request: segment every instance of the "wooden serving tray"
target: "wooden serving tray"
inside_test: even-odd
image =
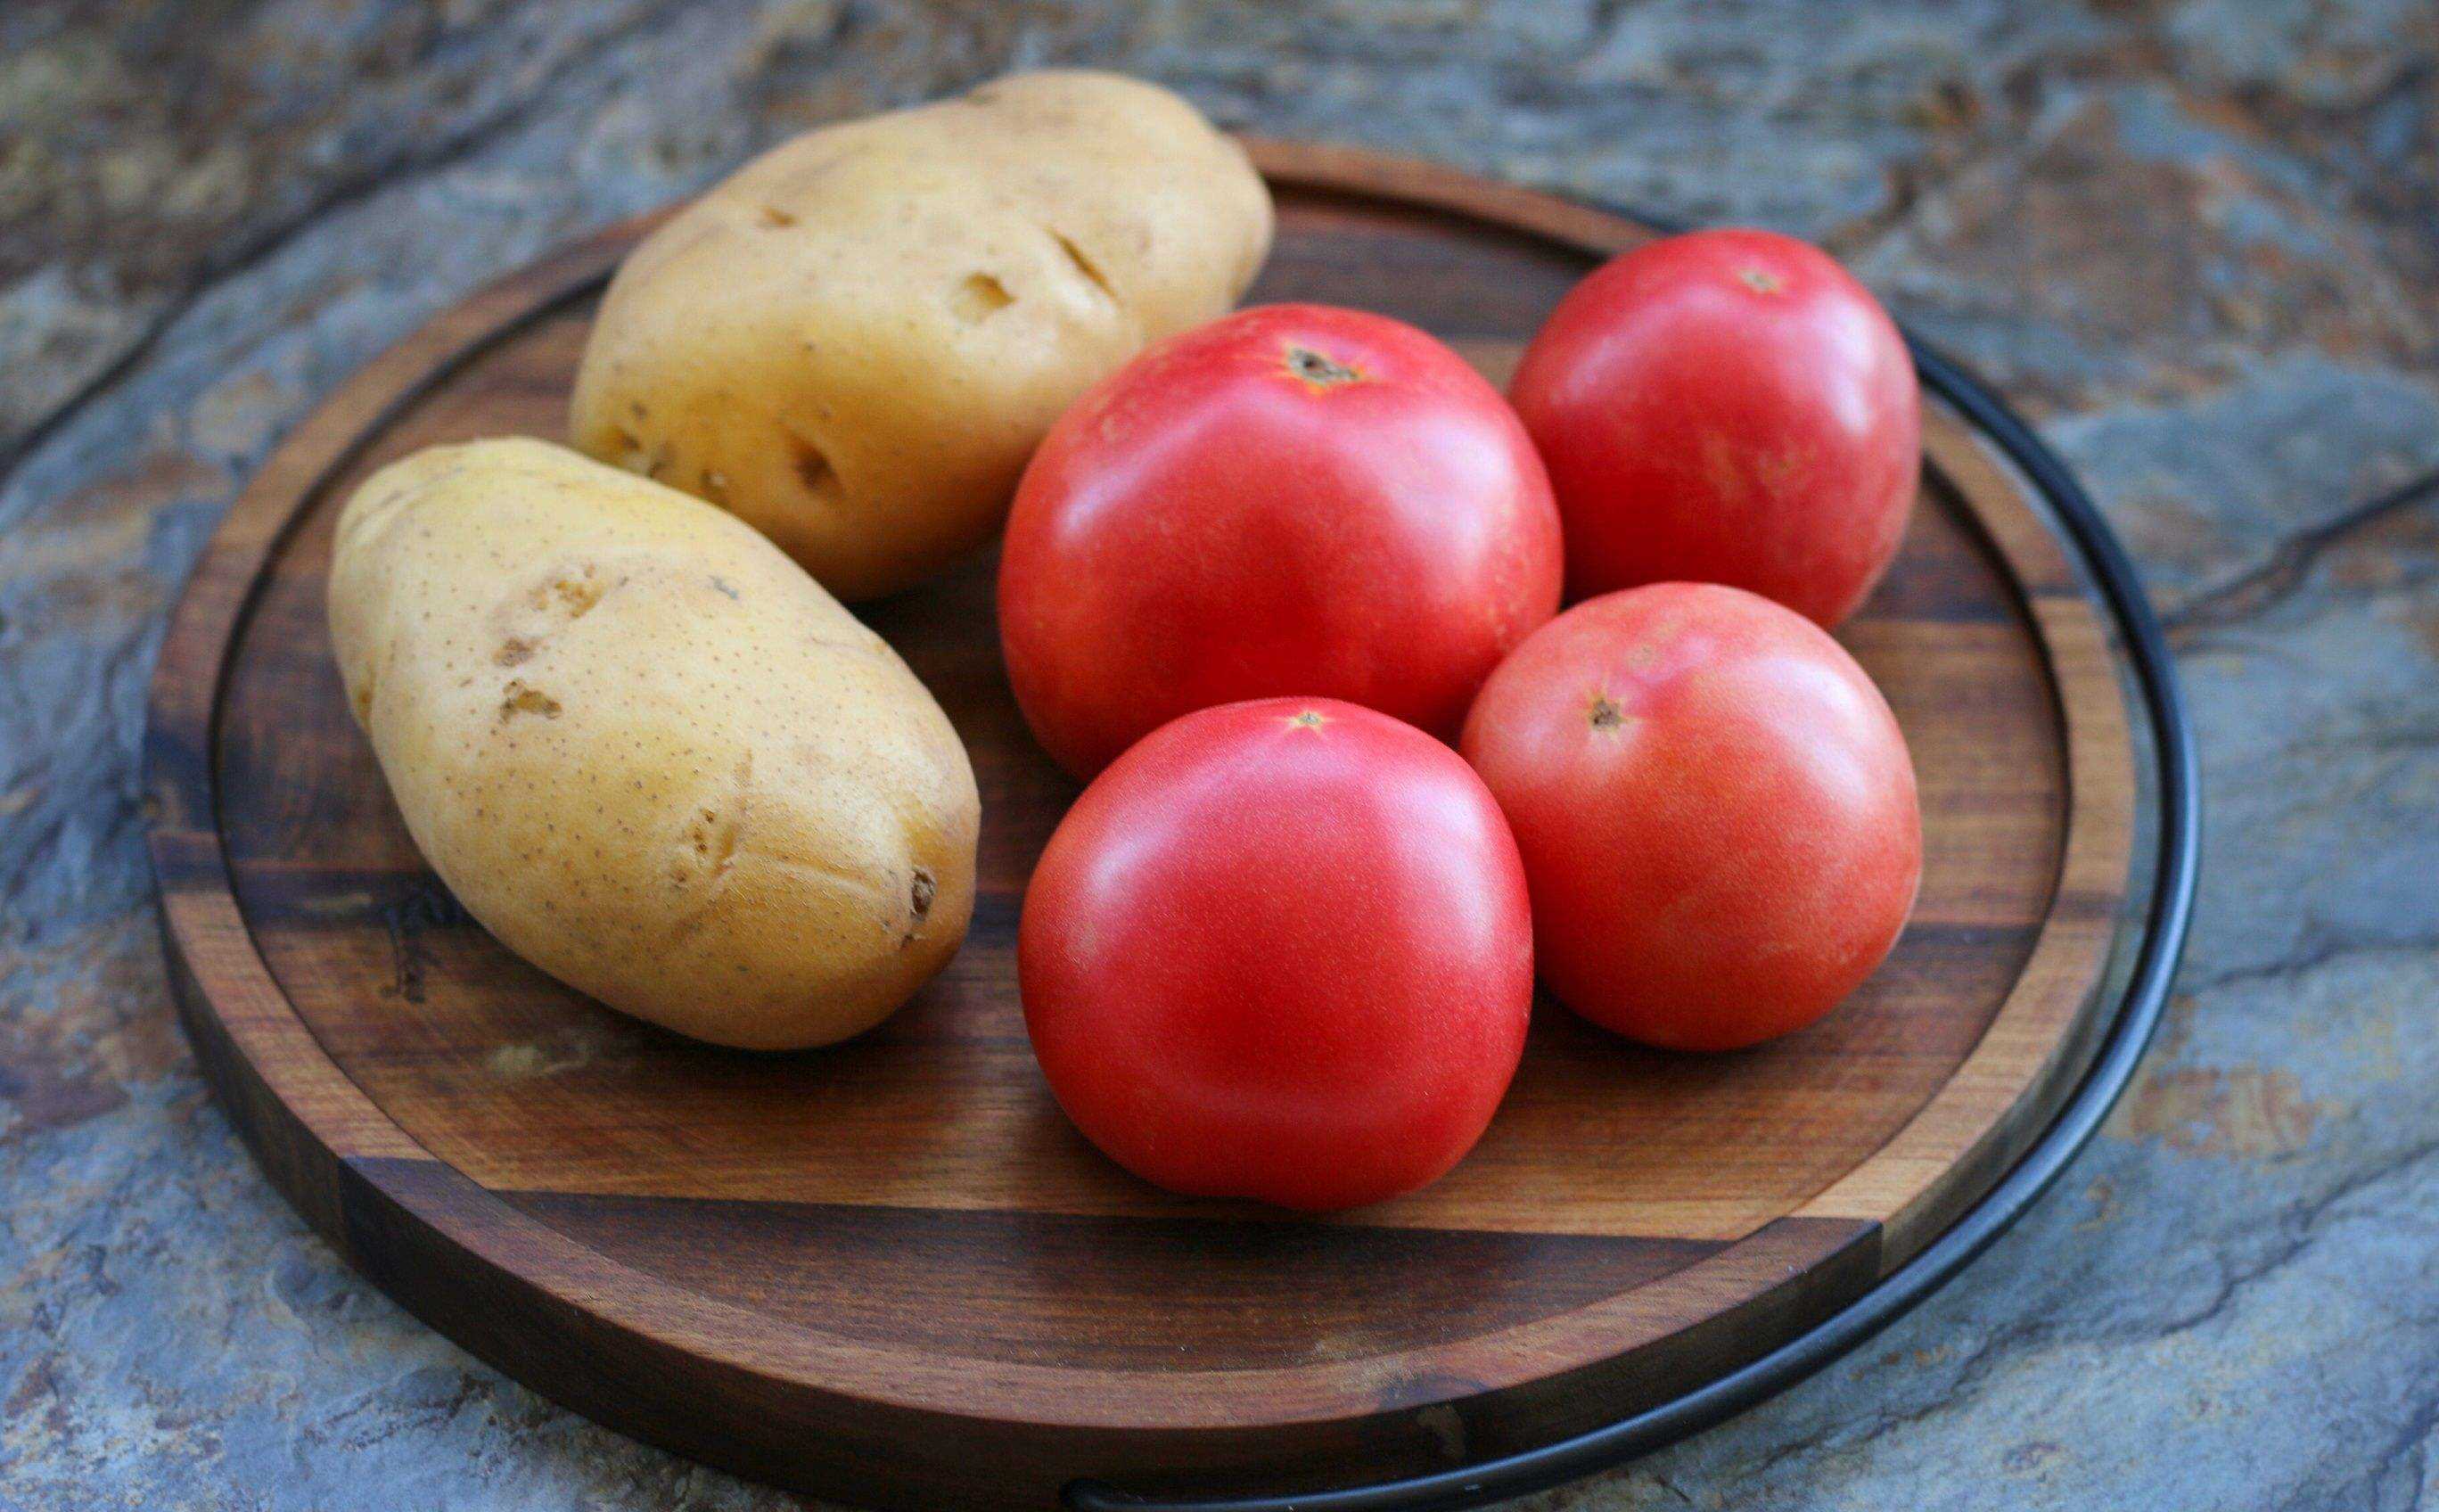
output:
[[[1927,830],[1922,897],[1896,953],[1857,996],[1818,1026],[1755,1052],[1703,1058],[1640,1051],[1542,1002],[1515,1087],[1479,1148],[1424,1192],[1324,1221],[1163,1194],[1105,1162],[1060,1117],[1028,1052],[1015,987],[1015,924],[1029,866],[1076,791],[1030,741],[1002,676],[987,559],[868,612],[944,704],[970,749],[985,802],[979,898],[970,941],[943,976],[881,1030],[834,1050],[771,1058],[703,1048],[611,1013],[525,967],[464,916],[418,857],[342,698],[325,631],[324,583],[336,507],[370,469],[423,444],[509,432],[557,436],[593,297],[650,220],[621,225],[514,276],[436,319],[332,397],[269,461],[213,541],[173,621],[151,698],[152,843],[183,1011],[205,1070],[269,1174],[329,1242],[418,1315],[509,1374],[601,1422],[732,1470],[851,1502],[912,1508],[1048,1506],[1078,1476],[1168,1492],[1326,1486],[1467,1464],[1552,1441],[1679,1396],[1792,1339],[1856,1298],[1951,1224],[2038,1135],[2091,1056],[2102,973],[2127,901],[2138,766],[2106,616],[2026,488],[1946,409],[1927,415],[1927,478],[1900,561],[1843,638],[1888,693],[1917,761]],[[1428,327],[1502,382],[1550,305],[1602,257],[1650,234],[1619,218],[1414,163],[1315,147],[1255,145],[1280,203],[1278,246],[1253,297],[1361,304]]]

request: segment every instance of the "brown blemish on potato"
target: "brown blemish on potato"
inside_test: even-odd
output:
[[[969,325],[979,324],[1014,303],[1014,297],[998,278],[988,273],[979,271],[970,275],[960,282],[950,300],[950,308],[959,320]]]
[[[715,877],[725,872],[733,865],[738,847],[738,827],[734,815],[714,808],[707,807],[698,809],[697,820],[691,831],[691,844],[696,857]]]
[[[625,579],[605,582],[600,567],[585,563],[559,570],[524,592],[518,598],[495,613],[494,621],[503,635],[491,657],[495,666],[511,668],[529,661],[558,630],[584,616]]]
[[[504,723],[520,714],[538,715],[546,719],[558,719],[563,711],[559,702],[540,689],[531,686],[519,680],[513,679],[504,687],[499,718]]]
[[[627,427],[614,424],[609,428],[617,454],[610,460],[623,470],[658,480],[670,460],[670,452],[666,441],[656,449],[648,450],[640,437]]]
[[[549,590],[569,621],[579,618],[597,605],[606,591],[596,567],[587,564],[575,576],[562,575],[552,581]]]
[[[753,761],[750,751],[739,760],[732,791],[725,801],[716,798],[698,807],[687,829],[685,843],[669,860],[670,883],[680,891],[694,890],[700,895],[690,902],[685,915],[675,921],[671,935],[672,944],[692,935],[711,910],[742,847],[743,822],[752,799]]]
[[[765,205],[760,207],[757,224],[765,229],[776,230],[792,228],[799,224],[798,218],[792,213],[775,205]]]
[[[610,428],[612,440],[616,453],[616,465],[630,471],[644,472],[648,471],[647,456],[640,438],[625,426],[614,425]]]
[[[835,501],[843,491],[843,484],[827,455],[817,445],[791,432],[788,439],[793,454],[793,468],[804,489],[815,499],[826,504]]]
[[[928,869],[917,867],[914,870],[909,890],[910,922],[900,938],[899,947],[901,951],[911,946],[928,916],[936,898],[936,880]]]
[[[1053,228],[1048,234],[1078,275],[1095,288],[1104,298],[1115,303],[1117,296],[1107,276],[1095,263],[1086,256],[1074,240]]]

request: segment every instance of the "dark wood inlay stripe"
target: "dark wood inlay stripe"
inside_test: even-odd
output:
[[[1720,1251],[1722,1244],[1673,1239],[1341,1227],[1291,1221],[1091,1216],[516,1191],[500,1194],[513,1205],[610,1256],[788,1323],[854,1337],[987,1359],[1168,1372],[1348,1361],[1455,1337],[1492,1332],[1633,1289]]]

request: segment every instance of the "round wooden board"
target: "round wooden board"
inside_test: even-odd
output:
[[[419,861],[342,699],[324,628],[324,581],[336,507],[371,468],[427,443],[507,432],[557,436],[593,295],[650,221],[618,227],[513,276],[438,318],[330,399],[267,464],[213,542],[174,620],[153,691],[149,762],[166,926],[187,1021],[205,1068],[271,1175],[329,1240],[408,1307],[509,1374],[602,1422],[745,1474],[870,1505],[1042,1507],[1077,1476],[1168,1492],[1301,1488],[1414,1473],[1537,1446],[1670,1398],[1785,1343],[1852,1300],[1955,1220],[2041,1130],[2109,1015],[2096,990],[2127,898],[2137,766],[2106,618],[2028,492],[1952,415],[1928,415],[1926,483],[1897,567],[1843,637],[1889,694],[1918,762],[1928,843],[1922,898],[1896,952],[1854,999],[1812,1030],[1739,1056],[1688,1058],[1636,1050],[1542,1003],[1514,1090],[1479,1148],[1447,1179],[1414,1196],[1322,1222],[1162,1194],[1106,1164],[1060,1118],[1028,1053],[1014,983],[1014,928],[1029,865],[1076,791],[1033,746],[1004,685],[985,559],[868,613],[946,706],[971,750],[986,810],[972,935],[946,974],[881,1029],[837,1050],[764,1058],[697,1046],[614,1015],[524,966],[467,919]],[[1418,164],[1318,148],[1255,144],[1280,202],[1278,248],[1253,297],[1362,304],[1431,328],[1499,381],[1558,296],[1601,257],[1648,234],[1617,218]]]

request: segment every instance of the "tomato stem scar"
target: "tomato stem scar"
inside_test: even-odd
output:
[[[1744,268],[1736,275],[1738,279],[1754,292],[1767,294],[1781,292],[1784,283],[1774,275],[1760,268]]]
[[[1609,729],[1618,727],[1623,721],[1623,714],[1619,707],[1604,695],[1595,695],[1590,710],[1589,720],[1593,727],[1598,729]]]
[[[1303,728],[1319,729],[1327,722],[1326,717],[1315,710],[1304,710],[1291,717],[1288,722],[1291,725]]]
[[[1318,387],[1326,387],[1357,381],[1362,375],[1355,369],[1306,347],[1292,346],[1287,349],[1286,364],[1297,377]]]

